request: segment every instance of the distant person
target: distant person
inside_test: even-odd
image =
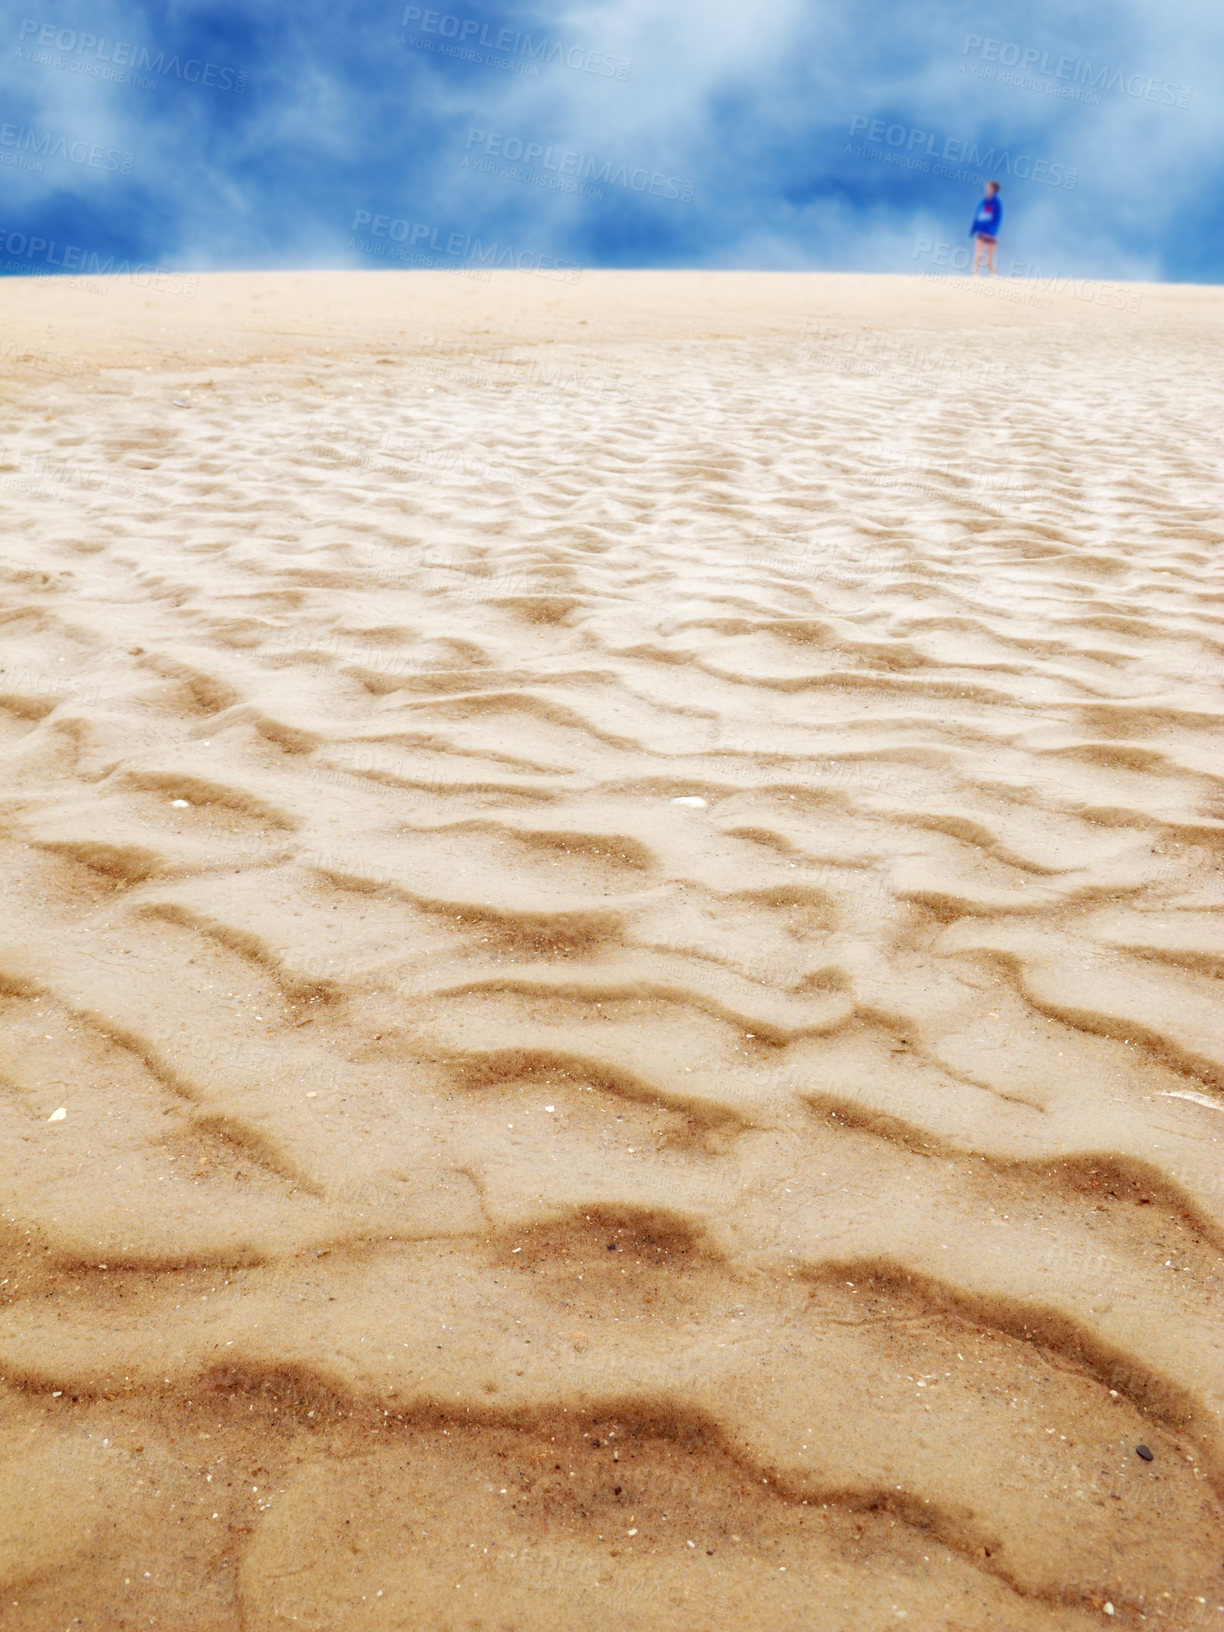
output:
[[[979,204],[970,231],[975,240],[973,275],[977,276],[982,255],[985,250],[987,269],[992,276],[996,273],[994,258],[1002,212],[998,182],[991,181],[987,183],[985,196]]]

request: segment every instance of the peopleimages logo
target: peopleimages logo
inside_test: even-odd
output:
[[[14,158],[0,153],[0,162],[18,162],[23,167],[41,171],[43,158],[53,158],[111,172],[130,173],[133,165],[132,155],[121,150],[103,147],[85,140],[72,140],[63,134],[47,131],[40,133],[31,128],[6,123],[0,126],[0,147],[12,150]]]
[[[631,68],[631,60],[581,46],[563,44],[545,37],[534,37],[509,28],[492,30],[489,23],[410,5],[404,11],[400,27],[407,28],[410,23],[419,23],[421,33],[455,41],[459,47],[482,48],[505,54],[525,57],[534,63],[547,66],[559,64],[573,70],[605,77],[628,78]]]
[[[966,35],[961,57],[977,56],[983,64],[995,64],[1018,71],[1012,76],[1000,75],[992,68],[978,69],[977,65],[962,61],[960,70],[1007,83],[1026,83],[1019,76],[1030,74],[1046,76],[1042,87],[1068,94],[1062,87],[1087,87],[1091,92],[1105,90],[1184,109],[1191,107],[1192,87],[1102,65],[1098,70],[1086,59],[1063,56],[1054,59],[1049,52],[1036,47],[986,38],[971,33]]]
[[[1078,183],[1078,169],[1025,154],[1012,155],[1008,149],[982,148],[968,138],[941,137],[936,133],[855,113],[850,120],[849,135],[865,133],[868,142],[875,144],[875,150],[862,146],[853,149],[847,143],[847,152],[859,157],[881,158],[905,168],[926,171],[946,179],[963,180],[1003,176],[1071,189]],[[931,159],[938,161],[932,170]]]
[[[199,275],[170,272],[149,263],[133,263],[125,259],[117,261],[114,255],[103,256],[84,247],[0,227],[0,255],[11,257],[18,271],[38,275],[73,274],[77,277],[130,277],[141,287],[194,300],[198,292]],[[98,292],[107,293],[110,285],[99,285]]]
[[[494,241],[487,244],[467,233],[455,232],[446,233],[438,227],[357,208],[350,229],[353,233],[366,228],[371,239],[389,240],[423,256],[429,252],[448,259],[428,264],[445,266],[458,263],[462,269],[496,268],[536,272],[552,277],[557,281],[577,283],[581,269],[578,264],[533,250],[519,249]]]
[[[544,144],[473,127],[469,129],[466,145],[469,154],[475,149],[488,156],[522,163],[527,169],[537,166],[555,172],[558,176],[574,178],[575,182],[592,180],[671,200],[691,202],[694,195],[694,182],[640,168],[630,170],[622,163]],[[465,158],[464,167],[472,161]]]
[[[1036,292],[1070,296],[1090,303],[1137,313],[1142,308],[1142,292],[1133,286],[1113,284],[1056,273],[1046,273],[1038,264],[1003,258],[998,267],[999,276],[1026,281]],[[971,267],[971,252],[961,240],[954,243],[921,237],[917,240],[913,255],[914,261],[927,261],[932,267],[946,268],[953,272],[968,273]]]
[[[45,51],[56,50],[66,58],[79,58],[82,64],[80,71],[92,77],[116,77],[100,69],[94,74],[94,64],[175,78],[185,82],[241,94],[246,88],[247,73],[196,58],[181,59],[177,52],[167,57],[165,50],[154,53],[149,48],[53,24],[40,24],[37,20],[26,18],[20,25],[19,40],[31,42],[31,48],[25,54],[18,48],[18,56],[43,63],[46,59],[32,50],[35,45]],[[62,61],[51,66],[68,66]]]
[[[47,454],[31,456],[17,456],[16,476],[6,477],[6,485],[23,486],[28,482],[36,484],[34,490],[45,496],[53,496],[64,488],[77,488],[94,493],[117,494],[145,499],[154,491],[148,482],[133,483],[113,472],[92,469],[70,460],[56,459]]]

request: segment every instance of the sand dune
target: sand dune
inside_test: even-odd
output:
[[[586,273],[576,288],[525,275],[326,274],[205,278],[194,301],[116,281],[101,295],[60,280],[0,285],[14,346],[3,360],[0,796],[0,1627],[352,1630],[852,1632],[1222,1625],[1224,972],[1219,294],[1142,288],[1135,311],[1084,294],[915,280]]]

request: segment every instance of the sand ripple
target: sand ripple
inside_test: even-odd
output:
[[[1188,322],[1064,320],[966,330],[949,293],[945,331],[905,337],[963,365],[853,371],[842,346],[775,336],[522,348],[478,369],[404,353],[109,377],[9,424],[0,683],[0,1151],[0,1438],[5,1446],[0,1625],[42,1630],[89,1605],[96,1625],[268,1628],[762,1627],[1062,1628],[1216,1624],[1224,1461],[1222,930],[1221,576],[1215,363]],[[968,364],[984,339],[1015,389],[988,401]]]

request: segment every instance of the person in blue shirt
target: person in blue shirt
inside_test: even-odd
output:
[[[979,204],[969,233],[975,240],[973,275],[978,276],[980,262],[984,250],[988,273],[995,275],[994,255],[1002,213],[998,182],[991,181],[987,183],[985,196]]]

